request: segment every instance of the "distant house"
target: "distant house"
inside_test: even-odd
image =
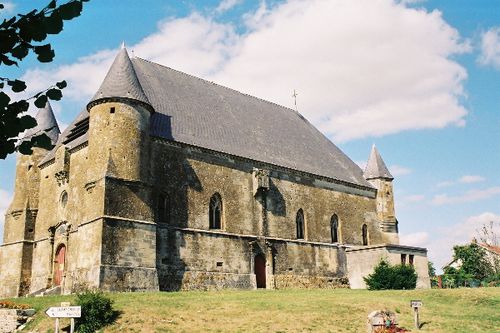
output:
[[[471,244],[475,243],[480,247],[485,250],[487,259],[491,263],[493,267],[495,267],[498,273],[500,266],[500,246],[491,245],[486,243],[478,243],[474,238],[471,242]],[[461,259],[453,259],[442,267],[443,271],[451,267],[457,269],[459,269],[462,265]]]

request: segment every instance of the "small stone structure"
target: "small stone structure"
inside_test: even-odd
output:
[[[385,310],[381,310],[372,312],[368,315],[367,328],[367,333],[372,333],[384,328],[388,328],[394,325],[398,325],[396,313]]]
[[[365,172],[296,111],[218,85],[136,57],[130,59],[124,47],[117,56],[100,88],[84,109],[61,135],[49,103],[37,115],[37,127],[27,133],[27,138],[44,131],[56,146],[50,151],[35,147],[33,155],[18,155],[14,196],[6,213],[3,243],[0,247],[0,297],[59,291],[66,294],[92,288],[114,291],[139,291],[238,288],[332,288],[348,286],[347,277],[356,279],[347,249],[399,243],[398,222],[395,218],[392,177],[374,145]],[[427,271],[418,271],[424,280]]]
[[[430,279],[428,275],[428,266],[427,253],[426,249],[410,246],[386,244],[388,245],[376,245],[361,247],[354,246],[346,250],[347,260],[349,264],[349,270],[348,275],[351,289],[366,289],[366,284],[363,278],[372,273],[374,269],[379,263],[382,258],[392,265],[401,264],[410,265],[414,267],[417,274],[417,279],[416,288],[421,289],[430,288]]]
[[[16,309],[0,309],[0,333],[8,333],[15,332],[19,328],[20,328],[28,322],[32,320],[32,316],[36,313],[34,309],[22,309],[24,310]]]

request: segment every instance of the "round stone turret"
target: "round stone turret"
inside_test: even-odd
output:
[[[150,118],[153,108],[143,90],[132,63],[124,46],[119,52],[99,89],[87,106],[87,110],[90,114],[89,133],[89,162],[91,166],[89,170],[89,182],[98,179],[106,175],[128,180],[146,180],[149,166],[149,144],[150,140],[149,136]],[[112,175],[109,169],[111,165],[112,169]]]

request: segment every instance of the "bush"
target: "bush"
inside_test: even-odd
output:
[[[397,265],[393,266],[383,259],[375,268],[373,273],[363,278],[369,290],[410,289],[415,289],[416,285],[417,277],[414,267],[409,265]]]
[[[115,312],[112,307],[113,301],[105,296],[99,291],[85,291],[85,292],[77,294],[77,299],[76,301],[77,305],[81,306],[81,318],[78,318],[76,323],[78,332],[85,333],[93,333],[99,329],[113,322],[115,317]]]

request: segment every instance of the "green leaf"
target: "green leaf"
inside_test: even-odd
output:
[[[29,42],[32,40],[39,42],[43,41],[47,36],[43,25],[44,23],[45,17],[42,12],[37,14],[35,13],[26,15],[22,17],[18,22],[17,26],[19,30],[19,35],[24,41]]]
[[[6,56],[2,54],[0,54],[0,65],[3,61],[4,64],[8,66],[15,65],[17,66],[17,62],[10,59]]]
[[[0,29],[0,53],[4,54],[10,52],[13,47],[15,47],[16,43],[18,43],[18,37],[14,28],[8,28],[6,29]]]
[[[56,8],[56,2],[57,1],[53,0],[47,5],[47,8],[54,9],[52,8]]]
[[[82,4],[79,2],[71,2],[64,4],[59,7],[58,10],[63,20],[70,20],[80,15],[82,10]]]
[[[29,115],[25,115],[20,118],[19,117],[20,125],[22,128],[22,130],[33,128],[37,125],[36,119]]]
[[[9,103],[11,99],[10,98],[8,95],[1,91],[0,92],[0,108],[5,108]]]
[[[48,34],[57,34],[62,31],[63,27],[63,21],[61,16],[58,11],[54,11],[51,16],[47,17],[44,21],[44,26]]]
[[[5,159],[7,155],[13,153],[15,150],[16,149],[15,144],[16,141],[12,139],[10,139],[6,141],[5,144],[0,145],[0,159]]]
[[[57,82],[56,85],[59,89],[64,89],[67,85],[67,83],[64,79],[63,81]]]
[[[35,147],[38,147],[43,148],[48,150],[53,148],[53,146],[51,140],[46,134],[47,133],[41,133],[41,134],[34,137],[31,140]]]
[[[11,103],[7,106],[7,110],[8,112],[16,115],[27,111],[29,107],[29,103],[25,100],[21,100]]]
[[[47,96],[43,95],[40,95],[35,101],[34,103],[36,107],[40,108],[44,108],[47,102]]]
[[[20,60],[21,60],[28,55],[29,49],[25,44],[21,43],[12,49],[11,52],[12,56]]]
[[[0,29],[6,28],[10,26],[15,22],[16,22],[16,17],[13,17],[8,20],[4,19],[4,21],[0,25]]]
[[[17,80],[10,81],[12,80],[7,81],[7,83],[10,87],[11,86],[12,91],[16,93],[24,91],[27,87],[24,81],[22,81],[15,79]]]
[[[28,141],[23,141],[18,147],[19,154],[20,153],[24,155],[29,155],[33,153],[32,149],[32,143]]]
[[[35,46],[34,49],[35,53],[37,54],[37,58],[40,62],[44,63],[51,62],[53,59],[55,55],[54,51],[52,49],[50,44],[46,44],[46,45],[39,46]]]
[[[48,90],[46,94],[49,99],[58,101],[59,100],[62,98],[62,94],[60,90],[56,88],[52,88]]]

